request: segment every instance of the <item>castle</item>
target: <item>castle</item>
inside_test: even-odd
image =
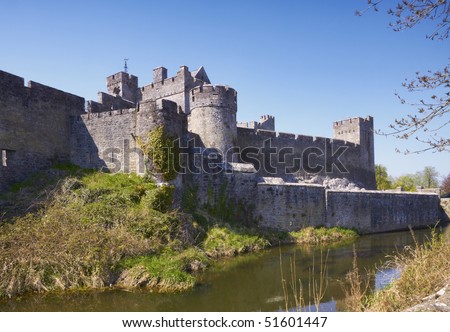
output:
[[[24,87],[24,78],[0,71],[0,145],[2,160],[0,171],[0,192],[39,170],[46,169],[57,162],[70,162],[81,167],[144,174],[147,165],[137,142],[160,125],[177,143],[185,155],[175,184],[183,190],[194,190],[200,205],[211,206],[226,197],[228,204],[238,210],[233,217],[253,220],[263,227],[292,230],[307,225],[338,225],[357,228],[362,232],[373,232],[405,228],[409,225],[422,226],[435,222],[438,217],[438,195],[384,193],[372,191],[375,187],[373,118],[351,118],[333,123],[333,138],[326,138],[275,132],[275,117],[268,115],[262,116],[259,122],[237,122],[237,92],[229,86],[212,85],[204,68],[193,71],[182,65],[175,76],[169,78],[165,67],[153,69],[153,82],[140,87],[137,77],[122,71],[106,78],[107,91],[98,93],[98,101],[86,101],[80,97],[31,81]],[[314,176],[345,179],[367,190],[351,191],[338,191],[305,181]]]

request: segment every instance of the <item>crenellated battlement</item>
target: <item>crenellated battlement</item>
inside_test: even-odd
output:
[[[78,116],[77,119],[78,121],[82,121],[100,118],[111,117],[123,115],[127,115],[132,114],[137,112],[136,108],[124,108],[126,109],[121,109],[109,111],[101,112],[91,112]]]
[[[260,117],[260,121],[263,122],[270,120],[276,119],[275,118],[275,117],[271,115],[263,115],[261,116]]]
[[[33,113],[36,108],[34,104],[42,103],[47,106],[56,105],[62,109],[59,111],[70,115],[74,115],[81,114],[85,111],[84,98],[75,95],[43,84],[32,81],[29,81],[25,87],[23,78],[0,70],[0,91],[3,92],[0,96],[0,100],[4,99],[6,100],[11,96],[15,96],[21,99],[24,105],[28,104],[28,111]]]
[[[259,129],[264,130],[275,131],[275,117],[271,115],[262,115],[259,122],[255,121],[245,122],[239,122],[238,121],[237,126],[242,128]]]
[[[344,145],[350,147],[355,147],[359,145],[349,141],[334,138],[330,138],[315,136],[310,136],[306,135],[272,131],[242,127],[238,127],[238,135],[243,136],[249,136],[260,137],[263,139],[273,139],[282,140],[285,146],[289,146],[291,144],[295,144],[299,142],[312,145],[333,144]]]
[[[197,87],[196,87],[190,91],[192,95],[207,94],[219,95],[228,97],[233,96],[237,96],[237,94],[236,90],[228,86],[219,85],[215,85],[205,84],[205,85]]]
[[[369,116],[368,116],[365,118],[357,117],[353,118],[349,118],[345,120],[342,120],[336,121],[333,123],[333,127],[338,127],[351,125],[372,124],[373,124],[373,117]]]
[[[190,93],[190,99],[191,111],[195,109],[195,108],[208,106],[225,107],[230,108],[230,110],[236,111],[237,107],[237,94],[236,90],[227,86],[215,85],[204,84],[206,85],[199,86],[192,89]]]

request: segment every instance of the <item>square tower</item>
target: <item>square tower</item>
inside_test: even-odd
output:
[[[362,155],[366,160],[367,165],[369,169],[374,170],[374,128],[373,117],[369,116],[365,118],[349,118],[345,120],[333,122],[333,138],[350,142],[360,145],[361,149]]]
[[[138,88],[138,78],[130,74],[124,72],[120,72],[107,77],[107,90],[108,94],[121,97],[126,100],[130,101],[134,103],[137,102]]]

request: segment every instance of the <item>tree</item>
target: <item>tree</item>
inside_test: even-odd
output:
[[[414,79],[404,82],[403,86],[410,92],[429,92],[429,97],[411,105],[418,106],[416,114],[410,114],[400,119],[396,119],[390,127],[393,131],[383,134],[392,135],[401,139],[406,139],[413,137],[426,145],[424,149],[412,152],[417,153],[429,150],[438,151],[450,151],[450,138],[445,136],[444,132],[450,121],[449,117],[450,111],[450,63],[443,68],[435,71],[428,70],[424,75],[417,71]],[[390,24],[394,31],[400,31],[411,28],[423,21],[432,21],[435,29],[425,38],[443,40],[449,38],[450,28],[450,3],[445,0],[400,0],[396,7],[388,9],[387,13],[395,18]],[[379,7],[383,0],[368,0],[368,7],[363,11],[357,11],[358,16],[371,9],[379,12]],[[397,95],[402,103],[406,103],[405,99]]]
[[[375,172],[377,188],[379,190],[383,190],[392,189],[392,184],[388,177],[387,170],[386,166],[376,164],[375,167]]]
[[[393,186],[394,188],[398,188],[400,187],[405,191],[416,191],[416,188],[414,178],[410,175],[402,175],[395,180]]]
[[[434,188],[438,187],[439,182],[438,180],[439,174],[434,167],[428,166],[426,166],[423,171],[417,173],[417,180],[416,185],[422,186],[425,188]]]
[[[441,194],[443,195],[450,194],[450,172],[444,179],[440,188],[441,188]]]

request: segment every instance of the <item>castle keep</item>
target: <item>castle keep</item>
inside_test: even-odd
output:
[[[199,206],[214,206],[225,197],[229,208],[237,211],[232,217],[252,221],[263,227],[291,230],[308,225],[338,225],[357,228],[362,232],[375,232],[434,224],[438,218],[439,199],[438,195],[384,193],[375,191],[373,117],[351,118],[333,123],[333,138],[316,137],[279,132],[275,132],[275,118],[270,115],[263,115],[258,122],[237,122],[238,101],[236,91],[229,86],[212,85],[204,68],[193,71],[182,65],[175,76],[169,77],[165,67],[153,69],[153,81],[147,85],[139,86],[138,78],[126,72],[119,72],[106,78],[106,92],[99,92],[97,101],[86,101],[83,98],[30,81],[25,87],[23,78],[0,71],[0,144],[2,159],[0,170],[0,192],[40,170],[45,169],[58,162],[70,162],[81,167],[144,174],[147,164],[137,142],[157,127],[163,126],[168,135],[174,138],[185,155],[180,166],[182,170],[175,182],[182,191],[190,190],[196,193]],[[314,178],[339,179],[355,185],[362,190],[332,190],[322,183],[310,182]]]

